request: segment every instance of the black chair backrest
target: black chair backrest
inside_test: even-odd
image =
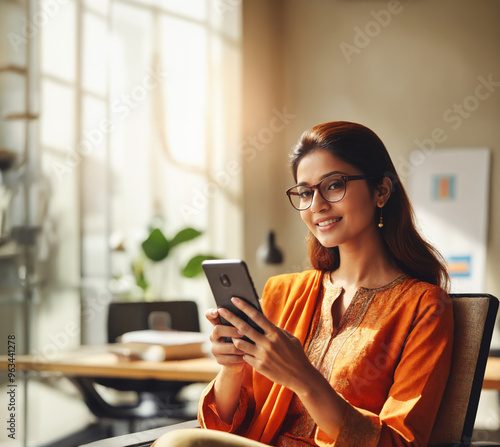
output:
[[[111,302],[108,309],[108,342],[113,343],[117,341],[117,337],[127,332],[139,330],[149,329],[149,322],[151,313],[165,313],[169,314],[171,323],[171,329],[181,331],[186,331],[199,332],[200,328],[197,304],[193,301],[160,301],[156,302]]]

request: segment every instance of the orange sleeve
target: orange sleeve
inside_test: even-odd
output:
[[[414,318],[412,328],[406,339],[400,360],[394,374],[394,381],[381,411],[378,415],[368,411],[349,406],[346,412],[343,425],[336,440],[331,439],[321,430],[317,431],[316,440],[320,446],[348,447],[362,445],[366,447],[410,447],[427,446],[434,422],[447,381],[451,365],[453,330],[453,312],[450,297],[438,288],[428,291],[423,297]]]
[[[244,420],[246,416],[248,408],[248,391],[243,387],[240,393],[239,404],[234,416],[231,424],[227,424],[220,419],[215,403],[214,388],[215,381],[214,379],[204,391],[200,401],[198,416],[198,421],[202,428],[206,428],[233,433],[237,432]]]

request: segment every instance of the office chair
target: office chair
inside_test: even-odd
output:
[[[433,429],[429,445],[443,447],[467,447],[500,446],[499,444],[478,441],[472,443],[472,435],[492,336],[499,304],[497,298],[487,294],[451,294],[454,314],[455,331],[452,366],[447,385]]]
[[[167,418],[175,418],[179,420],[184,420],[189,417],[184,414],[184,404],[178,400],[176,396],[180,390],[192,382],[176,381],[168,381],[153,379],[132,379],[76,376],[71,379],[79,389],[89,410],[98,418],[125,420],[129,421],[129,428],[132,432],[134,422],[139,419]],[[156,329],[154,319],[162,325],[168,325],[171,330],[200,332],[197,304],[192,301],[164,301],[160,302],[111,302],[108,309],[108,343],[115,343],[120,335],[132,331],[148,329]],[[137,404],[115,405],[109,403],[101,396],[96,385],[100,385],[120,391],[134,391],[137,395]]]
[[[429,443],[430,447],[480,447],[493,446],[500,447],[500,444],[485,442],[471,442],[472,434],[478,406],[489,350],[492,335],[499,304],[496,297],[486,294],[451,294],[455,325],[454,345],[451,372],[432,432]],[[159,437],[166,432],[177,429],[199,427],[197,421],[193,420],[183,423],[118,437],[98,441],[80,447],[148,447]]]

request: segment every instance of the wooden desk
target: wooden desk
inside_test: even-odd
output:
[[[160,362],[138,361],[131,361],[109,352],[107,346],[84,346],[79,349],[45,356],[39,355],[16,355],[15,360],[16,371],[22,371],[59,372],[69,376],[107,377],[141,379],[154,379],[180,381],[205,382],[211,381],[221,368],[213,358],[206,357],[186,360],[173,360]],[[0,356],[0,369],[7,369],[9,364],[7,356]]]
[[[87,382],[86,377],[138,379],[155,379],[172,381],[195,382],[209,382],[214,378],[220,369],[220,367],[213,358],[205,357],[184,360],[155,362],[147,361],[132,361],[109,351],[110,346],[103,345],[99,346],[84,346],[71,351],[61,352],[50,355],[15,355],[16,383],[23,381],[21,371],[58,373],[70,378],[74,377],[76,386],[81,390]],[[24,423],[18,435],[24,440],[24,445],[28,445],[26,440],[27,414],[27,399],[22,407]],[[4,355],[0,357],[0,371],[9,369],[10,362],[8,356]],[[87,396],[85,400],[90,409],[99,400],[91,396]],[[75,445],[73,438],[70,445]],[[82,438],[87,443],[89,439]]]
[[[51,356],[23,355],[16,356],[16,370],[47,371],[58,372],[68,375],[103,377],[113,377],[143,379],[177,380],[182,381],[205,382],[211,381],[221,368],[211,357],[183,360],[158,362],[136,361],[128,361],[120,358],[114,354],[109,352],[107,346],[85,346],[73,351],[63,352]],[[489,357],[486,368],[483,384],[483,389],[500,390],[500,357]],[[7,356],[0,356],[0,369],[7,369],[8,361]]]
[[[489,389],[496,390],[500,391],[500,357],[489,357],[487,362],[483,384],[482,389]]]

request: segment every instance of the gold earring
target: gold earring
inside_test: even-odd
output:
[[[380,216],[378,226],[379,228],[383,228],[384,224],[383,223],[383,219],[382,206],[380,209]]]

